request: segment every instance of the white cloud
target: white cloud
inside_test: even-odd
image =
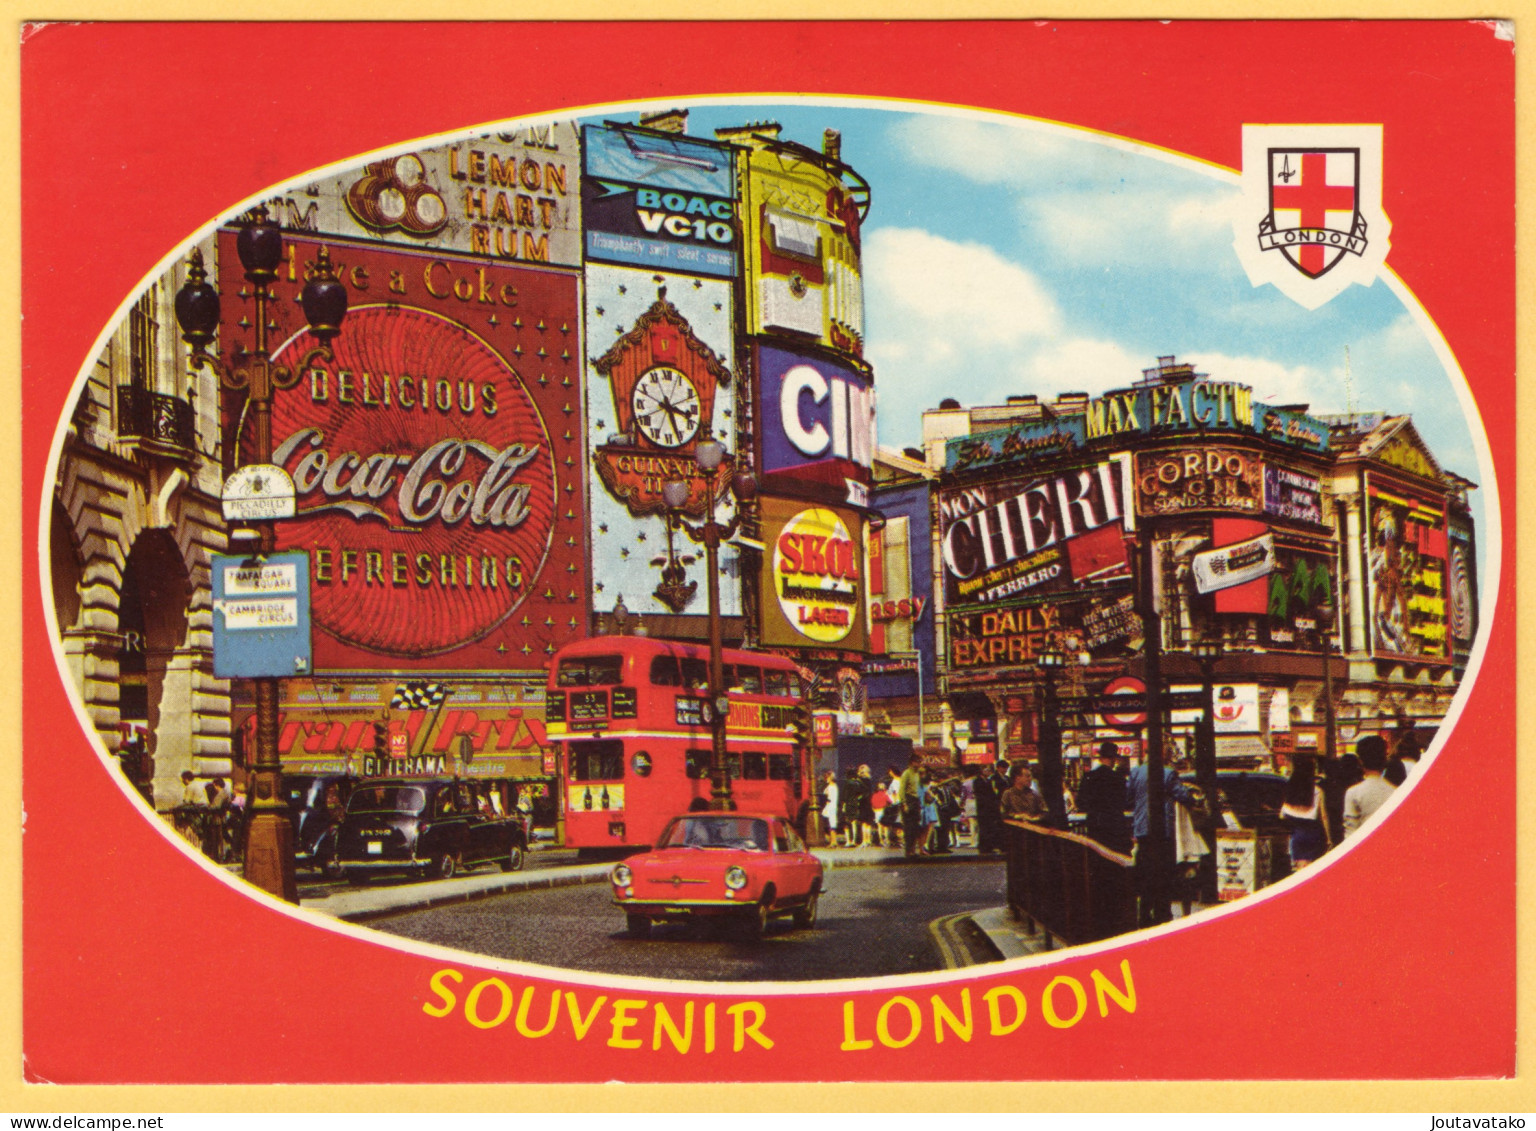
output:
[[[1030,123],[1002,124],[958,117],[924,114],[900,118],[890,127],[889,138],[896,149],[915,164],[953,171],[976,183],[1026,185],[1058,181],[1063,169],[1076,170],[1082,159],[1083,138]]]
[[[1060,319],[1054,301],[1032,273],[980,244],[954,242],[915,228],[875,228],[866,234],[863,261],[874,323],[909,349],[916,335],[932,352],[952,351],[957,344],[1013,345],[1023,340],[1052,332]]]
[[[1134,356],[1118,344],[1110,341],[1079,338],[1054,342],[1032,355],[1020,359],[1014,369],[1018,377],[1019,389],[1037,393],[1043,399],[1051,399],[1060,392],[1078,391],[1096,394],[1111,388],[1124,386],[1139,378],[1151,360]]]
[[[1022,220],[1033,242],[1077,266],[1162,264],[1169,270],[1207,271],[1214,255],[1221,255],[1230,243],[1231,209],[1237,195],[1219,186],[1183,191],[1120,188],[1059,194],[1022,196],[1019,203]]]
[[[1312,366],[1286,364],[1269,358],[1226,354],[1206,351],[1191,351],[1189,356],[1179,358],[1194,364],[1198,372],[1209,374],[1211,380],[1238,383],[1251,386],[1257,399],[1273,405],[1292,404],[1308,404],[1317,413],[1336,413],[1345,411],[1341,358],[1339,368],[1323,370]]]

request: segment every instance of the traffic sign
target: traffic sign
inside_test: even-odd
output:
[[[286,470],[274,464],[248,464],[237,469],[225,481],[222,493],[223,516],[228,522],[274,520],[294,517],[296,510],[294,482]]]
[[[251,558],[237,555],[214,555],[212,568],[214,673],[219,678],[272,678],[308,674],[311,668],[309,556],[298,551]]]

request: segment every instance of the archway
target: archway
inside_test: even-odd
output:
[[[61,633],[75,627],[79,621],[82,604],[80,589],[84,575],[82,558],[73,527],[63,506],[54,499],[51,516],[49,542],[52,601],[58,629]]]
[[[170,531],[160,529],[141,531],[128,557],[124,570],[119,609],[119,630],[122,640],[119,656],[119,717],[125,727],[143,727],[151,756],[165,745],[185,754],[190,745],[190,733],[161,734],[162,717],[169,712],[185,722],[191,703],[165,703],[166,673],[174,655],[185,643],[192,586],[186,567]]]

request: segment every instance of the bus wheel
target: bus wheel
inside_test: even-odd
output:
[[[813,890],[808,896],[804,905],[793,912],[793,921],[796,928],[805,929],[814,927],[817,919],[819,892]]]
[[[627,932],[630,937],[638,939],[648,938],[651,932],[652,923],[649,917],[639,914],[630,913],[626,915]]]
[[[525,860],[524,848],[522,844],[515,840],[510,845],[507,853],[500,862],[501,869],[505,872],[514,872],[522,870]]]
[[[456,860],[451,853],[444,852],[435,857],[429,869],[429,875],[438,879],[447,879],[452,878],[456,870]]]

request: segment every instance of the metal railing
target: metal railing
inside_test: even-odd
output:
[[[1073,946],[1130,932],[1137,928],[1137,891],[1132,857],[1114,851],[1086,837],[1018,820],[1004,820],[1007,900],[1016,917],[1023,918],[1032,934],[1037,926],[1045,928],[1047,950],[1052,944],[1052,935]]]
[[[241,859],[243,840],[243,814],[231,809],[214,809],[200,806],[182,805],[171,809],[170,815],[173,826],[178,833],[216,863],[228,863]]]
[[[149,439],[165,445],[191,451],[195,444],[195,417],[192,405],[183,398],[151,391],[137,385],[127,384],[117,388],[118,435]]]

